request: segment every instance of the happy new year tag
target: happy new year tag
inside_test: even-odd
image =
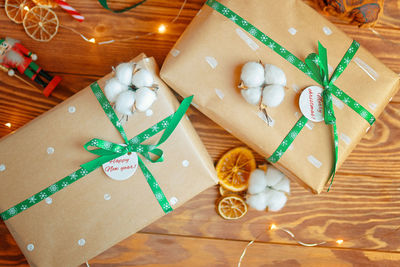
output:
[[[303,115],[308,119],[314,122],[320,122],[324,120],[323,107],[323,101],[322,94],[323,90],[321,87],[317,86],[310,86],[303,90],[301,94],[299,99],[299,103],[300,109]]]
[[[132,176],[135,172],[138,166],[138,158],[137,153],[133,152],[131,152],[110,161],[102,165],[104,171],[107,176],[114,180],[121,181],[126,180]]]

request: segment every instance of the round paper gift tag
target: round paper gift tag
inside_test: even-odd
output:
[[[300,109],[303,115],[308,119],[314,122],[320,122],[324,120],[323,107],[323,103],[322,94],[323,90],[321,87],[315,86],[310,86],[303,90],[303,91],[300,96],[299,103]]]
[[[135,172],[137,168],[138,164],[138,157],[136,153],[132,152],[119,157],[108,162],[102,165],[104,171],[107,176],[114,180],[122,181],[127,179],[131,177]]]

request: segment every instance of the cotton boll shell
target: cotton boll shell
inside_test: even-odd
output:
[[[242,89],[241,92],[242,95],[247,102],[253,105],[255,105],[259,104],[261,97],[262,90],[261,87],[253,87],[246,89]]]
[[[263,192],[262,192],[258,194],[248,196],[246,202],[249,206],[257,210],[261,211],[266,209],[268,202],[268,196],[264,190]]]
[[[140,69],[140,70],[134,73],[132,79],[132,84],[137,87],[150,87],[153,85],[154,81],[154,79],[152,75],[148,70],[144,69]]]
[[[248,193],[251,194],[257,194],[261,192],[266,188],[267,184],[267,183],[264,170],[256,169],[251,174],[249,180]]]
[[[265,106],[270,107],[276,107],[281,104],[284,98],[285,94],[284,87],[280,85],[269,85],[264,87],[263,92],[263,97],[262,102]]]
[[[157,97],[156,93],[152,90],[148,88],[144,87],[140,87],[135,93],[136,101],[136,105],[135,105],[138,110],[142,112],[147,110],[153,103],[157,98]]]
[[[267,202],[268,210],[271,211],[278,211],[284,207],[287,201],[287,199],[286,195],[282,192],[273,190],[274,189],[266,189],[266,190],[265,194],[269,197],[267,197]]]
[[[279,183],[285,176],[283,173],[274,167],[273,166],[269,166],[266,172],[265,177],[267,185],[268,186],[273,187]]]
[[[128,90],[128,86],[121,83],[118,79],[114,77],[106,82],[104,89],[105,94],[109,102],[114,103],[116,100],[118,95],[122,92]]]
[[[240,77],[246,87],[258,87],[263,85],[265,80],[264,68],[261,63],[253,62],[247,62],[242,68]]]
[[[133,64],[131,63],[122,63],[117,66],[115,72],[116,72],[116,76],[121,83],[128,86],[129,85],[131,84],[132,80]]]
[[[290,192],[290,182],[288,178],[284,177],[283,177],[281,181],[276,184],[273,188],[276,190],[282,191],[289,194]]]
[[[125,91],[119,94],[116,100],[116,102],[115,109],[119,112],[125,115],[127,115],[129,116],[133,114],[133,110],[135,102],[135,94],[133,91],[129,90],[127,91]]]
[[[286,82],[287,84],[285,73],[281,69],[274,65],[268,64],[266,64],[265,67],[265,83],[269,85],[270,84],[286,86]]]

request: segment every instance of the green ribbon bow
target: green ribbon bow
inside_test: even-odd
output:
[[[371,125],[375,122],[375,117],[366,109],[343,91],[333,84],[336,79],[341,75],[351,61],[360,46],[356,41],[353,41],[330,78],[328,69],[326,49],[319,43],[319,55],[313,53],[308,56],[304,62],[267,35],[261,31],[255,26],[227,7],[216,0],[207,0],[205,4],[213,9],[240,27],[280,56],[305,74],[313,79],[323,87],[324,120],[326,124],[333,126],[334,146],[334,161],[331,173],[329,178],[331,181],[328,191],[332,185],[338,159],[338,138],[336,124],[332,102],[332,94],[352,109],[363,118]],[[271,156],[267,160],[272,163],[276,163],[284,154],[307,123],[308,119],[303,115],[296,123]]]
[[[175,113],[171,115],[129,140],[128,140],[125,132],[117,116],[98,84],[95,82],[90,86],[100,105],[112,123],[120,133],[125,142],[124,146],[100,139],[95,138],[86,143],[83,147],[89,152],[99,156],[95,159],[81,165],[81,168],[23,201],[5,211],[0,213],[0,217],[5,221],[33,206],[82,178],[103,165],[103,164],[128,153],[137,152],[150,162],[154,163],[163,161],[163,151],[157,148],[168,139],[178,125],[191,103],[193,96],[185,98]],[[138,163],[156,199],[165,213],[172,211],[172,208],[165,196],[159,185],[140,157],[138,157]],[[164,131],[158,142],[154,145],[147,145],[142,143],[163,130]],[[152,158],[150,153],[156,156],[156,160]]]
[[[334,153],[333,158],[334,160],[331,172],[328,181],[331,180],[329,187],[327,191],[329,191],[332,185],[336,170],[337,166],[338,156],[338,136],[335,116],[332,101],[332,89],[337,87],[333,83],[340,75],[343,71],[346,66],[341,65],[340,63],[332,75],[332,76],[329,80],[329,72],[327,60],[327,51],[325,47],[318,41],[318,54],[312,53],[305,58],[305,63],[311,72],[310,77],[320,84],[323,88],[322,99],[323,97],[324,116],[324,120],[325,124],[333,126],[334,149]],[[359,45],[354,41],[351,47],[354,47],[351,54],[348,62],[350,62],[353,57],[358,49]]]

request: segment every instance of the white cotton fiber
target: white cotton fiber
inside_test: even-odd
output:
[[[288,178],[287,177],[283,177],[282,180],[275,185],[274,186],[273,188],[276,190],[284,192],[289,194],[290,192],[290,182]]]
[[[263,85],[265,80],[265,77],[264,68],[262,64],[255,62],[247,62],[242,68],[241,75],[241,79],[246,87],[258,87]]]
[[[150,87],[153,85],[154,81],[154,79],[152,75],[148,70],[144,69],[141,69],[139,70],[133,74],[132,80],[132,84],[137,87]]]
[[[283,173],[274,167],[272,166],[268,166],[268,168],[266,172],[266,180],[267,186],[273,187],[281,181],[285,176]]]
[[[260,101],[261,97],[262,89],[261,87],[253,87],[246,89],[242,89],[241,92],[242,95],[247,102],[253,105],[258,105]]]
[[[134,108],[135,98],[135,94],[133,91],[129,90],[127,91],[125,91],[119,94],[116,100],[116,102],[115,109],[119,112],[125,115],[127,115],[129,116],[133,114]]]
[[[264,170],[259,169],[255,169],[251,174],[249,180],[248,193],[251,194],[257,194],[261,192],[266,188],[267,184],[267,183]]]
[[[287,199],[285,193],[271,189],[266,189],[266,192],[263,194],[266,194],[267,198],[267,202],[268,210],[271,211],[277,211],[283,208],[286,203]]]
[[[268,202],[268,196],[265,191],[261,192],[261,193],[253,195],[248,195],[246,202],[249,206],[257,210],[261,211],[266,209]]]
[[[281,104],[284,98],[285,94],[284,87],[280,85],[269,85],[264,87],[263,92],[263,96],[262,103],[268,107],[276,107]]]
[[[114,103],[116,100],[118,95],[122,92],[128,90],[128,86],[121,83],[118,79],[114,77],[106,82],[104,89],[105,94],[110,103]]]
[[[142,87],[135,91],[136,104],[135,105],[138,110],[142,112],[147,110],[153,103],[157,98],[157,96],[155,92],[153,90],[146,87]]]
[[[127,85],[127,86],[131,84],[133,71],[133,64],[131,63],[120,63],[116,68],[115,73],[116,71],[116,76],[121,83]]]
[[[286,86],[286,78],[285,73],[281,69],[274,65],[268,64],[266,64],[265,67],[265,83],[269,85],[272,84],[277,85]]]

